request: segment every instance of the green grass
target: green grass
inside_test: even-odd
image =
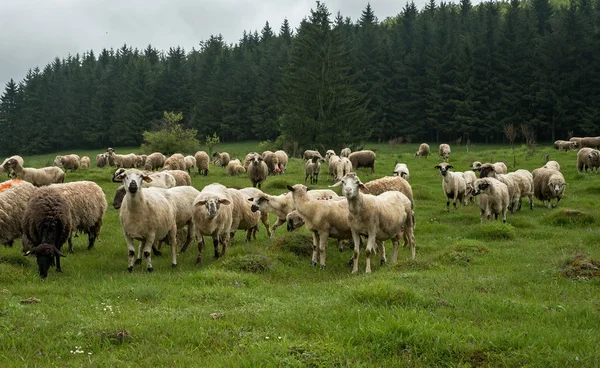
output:
[[[543,165],[546,153],[559,162],[568,184],[565,196],[557,208],[549,210],[536,201],[533,212],[525,204],[520,212],[508,215],[507,225],[496,222],[481,225],[477,204],[446,212],[439,171],[432,168],[439,162],[435,155],[427,159],[414,157],[418,144],[397,146],[369,145],[377,151],[376,174],[358,170],[364,182],[390,173],[397,157],[408,164],[415,197],[417,260],[410,260],[409,249],[401,248],[397,265],[379,265],[379,256],[374,257],[373,274],[364,275],[364,253],[360,258],[360,275],[352,275],[348,262],[352,254],[348,247],[340,253],[335,242],[330,240],[325,271],[310,266],[311,236],[305,229],[289,234],[280,226],[272,242],[261,227],[257,240],[245,244],[241,232],[223,259],[213,259],[211,242],[205,247],[202,265],[196,266],[197,247],[192,246],[178,258],[179,267],[173,270],[167,255],[153,257],[154,273],[148,274],[138,265],[132,274],[127,272],[127,251],[116,209],[108,208],[99,242],[88,252],[83,235],[74,240],[74,254],[62,259],[63,274],[51,271],[46,281],[38,277],[34,259],[21,256],[18,241],[13,248],[0,248],[0,367],[47,366],[104,366],[108,367],[189,366],[395,367],[400,366],[524,366],[539,367],[596,366],[600,360],[599,326],[600,310],[598,197],[600,175],[576,173],[576,152],[560,153],[543,146],[529,158],[517,147],[517,167],[530,170]],[[464,147],[453,146],[451,161],[456,170],[468,170],[471,161],[505,161],[513,170],[511,149],[503,146],[474,145],[468,154]],[[262,189],[275,195],[286,191],[286,185],[304,181],[303,161],[291,158],[286,175],[268,178]],[[67,181],[93,180],[103,187],[110,204],[117,185],[111,182],[110,168],[67,173]],[[224,169],[212,167],[208,177],[193,176],[194,186],[199,189],[213,181],[242,188],[250,183],[246,177],[227,177]],[[222,144],[218,149],[242,159],[247,151],[258,150],[257,143]],[[52,162],[55,154],[25,158],[27,166],[40,166]],[[24,305],[19,301],[33,296],[42,302]],[[330,183],[323,174],[317,187],[326,188]],[[97,151],[75,152],[95,158]],[[213,320],[211,313],[223,314]],[[389,257],[392,247],[386,242]]]

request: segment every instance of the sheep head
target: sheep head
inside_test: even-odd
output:
[[[135,169],[129,169],[115,177],[115,181],[122,181],[127,192],[134,196],[142,187],[142,182],[146,182],[148,183],[152,181],[151,177],[139,170]]]
[[[480,166],[480,178],[491,177],[495,177],[495,169],[493,165],[489,163],[487,163]]]
[[[449,170],[453,168],[453,166],[446,163],[442,163],[438,165],[433,168],[438,169],[439,169],[442,176],[446,176]]]
[[[483,179],[478,179],[474,182],[473,187],[473,195],[476,196],[482,193],[487,193],[491,184],[489,180]]]
[[[547,184],[555,196],[557,196],[563,192],[565,187],[568,184],[561,178],[556,176],[552,176],[549,180],[548,184]]]
[[[251,209],[252,212],[255,212],[263,210],[264,205],[269,202],[269,198],[263,195],[253,198],[248,198],[249,201],[252,202]]]
[[[358,197],[359,193],[359,189],[364,191],[369,192],[365,185],[360,181],[359,177],[354,174],[356,173],[349,173],[342,178],[336,183],[329,187],[337,187],[342,185],[342,192],[345,197],[349,200]]]
[[[52,244],[44,243],[32,248],[32,249],[25,254],[26,256],[31,255],[36,255],[38,267],[38,272],[43,279],[47,277],[49,268],[54,264],[54,260],[56,256],[65,257],[56,246]]]
[[[482,163],[478,161],[476,161],[472,163],[472,170],[475,171],[480,171],[481,169]]]
[[[208,220],[212,220],[218,216],[220,205],[229,205],[232,203],[228,199],[210,195],[211,196],[206,196],[196,202],[194,206],[205,206]]]

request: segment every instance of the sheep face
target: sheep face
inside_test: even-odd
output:
[[[120,186],[117,190],[114,197],[113,202],[113,208],[119,210],[122,204],[124,198],[126,194],[126,189],[122,186]]]
[[[205,206],[208,220],[212,220],[215,219],[219,212],[220,204],[226,205],[230,205],[230,201],[224,198],[208,197],[196,202],[196,206]]]
[[[571,149],[575,150],[579,148],[579,142],[577,141],[572,141],[570,142],[571,146]]]
[[[114,180],[119,180],[123,182],[125,190],[132,195],[136,195],[142,186],[142,182],[151,182],[152,180],[149,176],[136,169],[132,169],[124,172],[117,176]]]
[[[252,158],[251,161],[256,167],[260,167],[260,162],[264,161],[263,160],[263,158],[261,156],[257,155]]]
[[[330,157],[336,154],[335,153],[333,150],[328,150],[326,153],[326,157],[325,157],[328,162],[330,158]]]
[[[556,178],[551,178],[548,184],[548,186],[551,190],[554,195],[554,196],[558,196],[563,192],[564,188],[567,184],[567,183],[560,179]]]
[[[442,176],[446,176],[449,170],[453,168],[453,166],[446,163],[443,163],[434,167],[435,169],[439,169]]]
[[[355,198],[359,195],[359,190],[363,189],[363,192],[368,192],[368,190],[360,180],[354,173],[350,173],[345,176],[337,183],[331,186],[336,187],[342,185],[342,192],[348,200]]]
[[[596,150],[592,150],[588,155],[588,160],[589,158],[590,162],[596,162],[600,161],[600,151]]]
[[[125,173],[126,170],[123,168],[118,168],[113,175],[112,181],[115,182],[122,182],[122,178],[120,179],[118,178],[122,175],[121,174]]]
[[[300,215],[295,211],[293,211],[286,216],[287,222],[287,232],[291,232],[303,226],[304,225],[304,221]]]
[[[53,161],[54,166],[62,166],[62,162],[63,156],[56,156],[54,162]]]
[[[45,243],[47,244],[41,244],[37,246],[32,248],[26,255],[36,255],[38,267],[38,272],[42,278],[47,278],[49,268],[54,265],[54,261],[55,257],[59,256],[64,257],[64,255],[52,244]]]
[[[481,170],[482,163],[478,161],[476,161],[472,163],[472,169],[473,171],[477,171]]]
[[[487,193],[491,184],[486,180],[481,179],[477,179],[474,184],[473,187],[473,195],[476,196],[482,193]]]
[[[258,196],[260,197],[252,198],[247,199],[251,202],[252,202],[251,209],[252,212],[262,211],[266,209],[264,209],[265,204],[269,202],[269,199],[263,196]]]
[[[489,164],[485,164],[480,167],[480,178],[490,177],[495,175],[495,170],[493,165]]]

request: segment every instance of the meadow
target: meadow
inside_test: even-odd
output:
[[[62,260],[63,274],[51,270],[46,281],[39,278],[34,258],[22,256],[19,242],[12,248],[0,247],[0,367],[61,366],[147,367],[151,366],[254,367],[258,366],[333,367],[529,366],[534,367],[598,366],[600,359],[600,281],[599,215],[600,175],[576,173],[576,152],[560,152],[541,146],[529,157],[524,147],[515,148],[517,168],[533,170],[551,159],[559,162],[568,184],[565,197],[555,209],[548,209],[536,200],[532,211],[525,204],[520,212],[509,214],[506,225],[499,222],[481,224],[477,204],[446,212],[436,152],[426,159],[413,156],[419,144],[399,145],[367,144],[377,152],[376,172],[357,170],[363,182],[392,173],[395,161],[408,163],[415,200],[417,258],[412,262],[408,248],[401,248],[397,265],[373,263],[373,274],[364,274],[365,258],[361,252],[359,275],[351,275],[351,250],[338,251],[335,241],[330,241],[326,270],[310,266],[311,236],[306,229],[289,234],[282,225],[271,242],[261,226],[257,240],[244,244],[241,232],[223,259],[212,258],[212,246],[206,246],[202,264],[196,265],[196,244],[178,256],[178,268],[172,269],[167,253],[153,258],[154,272],[149,274],[142,265],[127,273],[127,250],[117,211],[110,206],[117,184],[111,182],[112,168],[94,168],[67,174],[67,181],[94,180],[104,189],[109,204],[99,242],[89,252],[85,235],[74,239],[74,252]],[[504,161],[513,172],[513,156],[509,146],[473,145],[469,148],[453,145],[450,160],[456,171],[468,170],[472,161]],[[290,159],[287,174],[268,178],[261,189],[271,194],[285,193],[287,184],[304,183],[304,163],[299,159]],[[191,176],[196,189],[213,182],[240,187],[250,186],[247,176],[228,177],[224,169],[211,166],[209,177]],[[258,143],[221,144],[217,149],[242,159],[247,152],[258,150]],[[51,163],[56,154],[24,158],[27,166],[40,167]],[[329,186],[324,165],[317,188]],[[80,156],[88,154],[94,160],[97,151],[76,151]],[[31,296],[39,299],[40,303],[20,303]],[[385,245],[391,255],[391,243]]]

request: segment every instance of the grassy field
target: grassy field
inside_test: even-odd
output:
[[[153,257],[154,273],[148,274],[141,265],[127,273],[127,250],[117,211],[109,205],[99,242],[88,252],[86,236],[74,239],[75,253],[62,260],[63,274],[51,271],[46,281],[39,278],[34,258],[20,256],[20,242],[12,248],[0,248],[0,367],[61,366],[149,367],[154,366],[352,366],[392,367],[401,366],[529,366],[536,367],[597,366],[600,361],[600,310],[599,269],[590,260],[600,259],[599,175],[576,173],[576,152],[565,153],[542,147],[526,159],[524,148],[517,148],[517,167],[531,170],[543,165],[548,157],[559,162],[568,184],[566,194],[557,208],[549,210],[536,201],[533,212],[526,207],[508,217],[507,223],[480,224],[477,204],[446,212],[436,154],[427,159],[413,157],[418,144],[396,146],[368,145],[378,153],[375,175],[359,169],[363,182],[391,173],[396,160],[407,163],[415,196],[417,259],[411,262],[408,248],[401,249],[398,264],[381,266],[375,261],[372,274],[364,275],[364,252],[360,259],[360,275],[352,275],[347,262],[353,253],[348,249],[341,253],[331,240],[326,271],[310,266],[310,234],[305,230],[289,234],[282,225],[271,243],[262,227],[257,241],[243,243],[242,233],[223,259],[213,260],[211,245],[204,249],[204,263],[196,267],[196,246],[178,257],[178,269],[172,269],[168,255]],[[464,146],[454,147],[450,161],[457,170],[467,170],[472,161],[505,161],[512,172],[513,155],[507,147],[476,145],[467,153]],[[303,182],[303,161],[291,159],[286,176],[269,177],[262,189],[271,194],[283,193],[287,184]],[[103,187],[110,205],[116,188],[110,168],[67,173],[67,181],[93,180]],[[250,185],[247,177],[228,178],[223,169],[212,167],[208,177],[192,177],[196,189],[213,182],[241,187]],[[242,159],[247,151],[258,150],[254,142],[217,147]],[[54,155],[25,157],[26,166],[40,166],[52,162]],[[26,305],[19,301],[33,296],[41,302]],[[323,174],[318,188],[330,184]],[[581,211],[580,216],[569,215],[568,209]],[[79,152],[93,157],[99,152]]]

